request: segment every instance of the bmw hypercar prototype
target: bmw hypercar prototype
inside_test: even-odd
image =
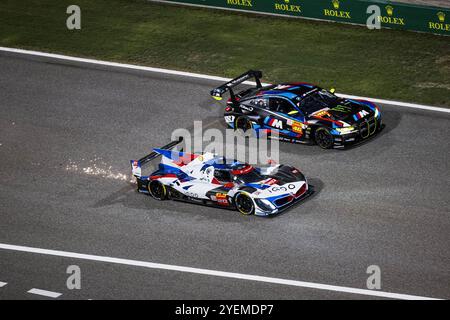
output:
[[[372,102],[361,100],[340,98],[334,94],[334,89],[329,91],[312,84],[301,82],[262,86],[260,79],[262,75],[261,71],[252,71],[252,70],[211,91],[212,97],[220,101],[225,93],[229,92],[231,97],[227,103],[224,115],[225,121],[230,128],[245,130],[253,130],[256,136],[259,136],[262,130],[270,137],[289,142],[316,144],[325,149],[334,148],[341,148],[370,138],[383,128],[381,113],[379,107]],[[239,92],[235,94],[233,88],[251,78],[256,79],[256,86]],[[279,135],[272,135],[276,131]]]
[[[309,186],[306,178],[299,170],[293,167],[284,165],[272,165],[265,167],[256,167],[234,160],[228,160],[223,157],[209,153],[193,154],[170,150],[178,142],[174,142],[160,149],[156,149],[150,154],[139,160],[131,160],[132,174],[137,178],[137,191],[149,195],[158,200],[178,200],[210,206],[237,210],[244,215],[272,216],[279,213],[312,194],[312,186]],[[162,157],[157,170],[147,176],[142,175],[142,167],[150,161],[160,156]]]

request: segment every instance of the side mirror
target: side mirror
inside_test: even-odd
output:
[[[336,89],[335,88],[331,88],[330,91],[333,95],[336,91]]]

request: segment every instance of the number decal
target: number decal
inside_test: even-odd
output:
[[[293,184],[289,184],[286,186],[275,186],[271,188],[270,188],[266,190],[270,193],[277,192],[287,192],[288,190],[292,190],[296,188],[297,187]]]
[[[235,118],[235,116],[225,116],[225,120],[227,123],[231,123],[234,122]]]

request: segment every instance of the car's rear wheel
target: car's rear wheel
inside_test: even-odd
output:
[[[239,212],[244,215],[250,215],[254,213],[255,211],[255,206],[253,200],[247,194],[243,193],[238,193],[235,197],[234,201]]]
[[[326,149],[330,149],[333,145],[334,141],[333,137],[327,128],[321,127],[322,128],[318,128],[315,132],[315,141],[321,148]]]
[[[153,181],[151,181],[148,186],[148,190],[151,196],[156,199],[159,200],[166,200],[168,196],[167,188],[160,182],[155,180]]]
[[[247,130],[251,130],[253,127],[252,123],[248,118],[244,117],[237,117],[235,121],[235,128],[243,130],[245,133]]]

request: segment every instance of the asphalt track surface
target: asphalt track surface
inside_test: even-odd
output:
[[[150,149],[167,143],[173,130],[182,127],[191,128],[194,120],[202,120],[207,126],[223,128],[221,116],[223,108],[207,94],[218,83],[213,81],[60,61],[0,52],[0,243],[19,245],[288,279],[366,289],[367,267],[376,264],[382,269],[382,291],[450,299],[450,167],[449,160],[450,114],[383,105],[386,129],[370,142],[345,151],[335,150],[325,151],[315,146],[280,144],[280,161],[299,167],[316,187],[317,193],[305,202],[274,218],[244,217],[236,212],[176,202],[157,202],[137,192],[129,181],[129,160],[146,154]],[[0,281],[9,283],[0,289],[0,299],[41,299],[26,292],[33,287],[62,293],[61,299],[367,299],[374,297],[241,280],[118,265],[5,250],[0,249]],[[82,290],[66,289],[66,267],[74,264],[80,266],[82,273]]]

